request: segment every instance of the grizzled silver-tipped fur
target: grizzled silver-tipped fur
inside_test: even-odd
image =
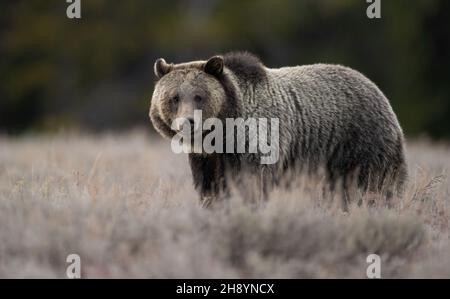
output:
[[[258,58],[248,53],[230,53],[223,56],[216,56],[206,61],[197,61],[179,64],[167,64],[163,59],[155,62],[155,72],[159,79],[155,87],[150,110],[150,117],[159,134],[170,138],[174,134],[170,127],[171,121],[179,115],[180,111],[171,100],[174,96],[179,98],[180,105],[196,105],[191,99],[200,94],[203,100],[202,104],[195,107],[202,110],[204,117],[231,118],[279,118],[279,161],[272,165],[260,165],[258,154],[214,154],[208,155],[190,154],[189,158],[195,186],[203,198],[210,198],[226,192],[229,178],[238,181],[239,174],[248,173],[261,179],[261,187],[265,195],[272,185],[278,184],[286,175],[302,171],[313,173],[321,168],[325,170],[332,189],[341,181],[344,192],[354,181],[362,191],[384,191],[389,198],[394,190],[400,191],[407,176],[404,152],[404,137],[397,119],[387,99],[376,85],[360,73],[350,68],[338,65],[319,64],[272,69],[264,66]]]

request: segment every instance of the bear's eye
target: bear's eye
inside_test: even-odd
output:
[[[178,103],[180,99],[178,95],[176,95],[172,97],[172,102],[176,104],[177,103]]]
[[[198,103],[202,101],[202,97],[198,95],[197,94],[194,98],[194,101]]]

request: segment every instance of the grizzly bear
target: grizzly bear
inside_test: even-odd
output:
[[[362,74],[350,68],[338,65],[320,64],[275,68],[266,67],[256,56],[246,52],[234,52],[219,56],[215,56],[209,59],[177,64],[168,63],[160,58],[155,62],[154,71],[158,79],[153,94],[149,115],[156,130],[164,137],[173,138],[179,129],[172,124],[177,119],[184,119],[194,128],[194,110],[201,111],[204,118],[212,117],[223,120],[231,118],[274,118],[279,120],[278,161],[272,164],[261,164],[261,153],[206,153],[190,152],[189,159],[195,188],[200,194],[200,199],[209,201],[227,194],[232,180],[244,190],[249,187],[242,184],[242,174],[259,178],[262,197],[266,197],[271,188],[286,179],[288,174],[304,172],[311,174],[323,169],[332,191],[338,185],[344,192],[344,207],[350,198],[345,192],[353,182],[362,191],[381,192],[390,198],[395,190],[400,194],[407,175],[404,148],[404,136],[396,116],[387,99],[377,86]]]

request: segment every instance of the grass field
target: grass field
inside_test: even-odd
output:
[[[366,278],[367,254],[376,253],[381,256],[381,274],[383,278],[432,277],[450,277],[450,188],[446,173],[450,167],[450,146],[422,141],[411,142],[407,145],[410,178],[404,198],[395,200],[393,209],[352,205],[348,213],[343,213],[336,202],[322,196],[320,183],[299,178],[298,187],[290,191],[276,190],[264,207],[249,207],[236,195],[225,205],[211,209],[200,208],[193,188],[186,156],[172,154],[169,142],[140,131],[124,134],[93,136],[76,134],[12,138],[0,137],[0,278],[66,278],[66,256],[74,252],[81,257],[82,277],[101,278]]]

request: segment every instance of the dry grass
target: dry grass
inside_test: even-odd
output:
[[[376,253],[382,257],[382,277],[450,277],[449,217],[450,213],[449,185],[445,171],[450,168],[450,148],[418,141],[408,146],[411,177],[404,199],[396,200],[394,208],[351,206],[349,213],[342,213],[335,201],[323,197],[319,183],[301,179],[297,189],[289,191],[276,190],[265,207],[249,207],[236,196],[224,206],[206,210],[199,207],[185,156],[172,154],[168,143],[138,131],[126,135],[29,137],[0,139],[0,277],[65,277],[67,255],[74,252],[81,256],[83,277],[200,278],[330,278],[365,277],[367,254]]]

